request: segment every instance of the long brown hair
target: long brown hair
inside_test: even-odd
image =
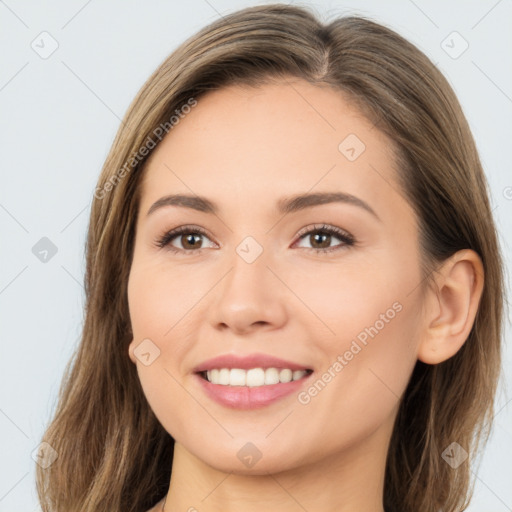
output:
[[[328,85],[350,97],[375,126],[395,142],[400,184],[419,221],[424,275],[428,284],[438,264],[460,249],[473,249],[481,256],[485,272],[485,284],[474,324],[466,343],[451,359],[433,366],[418,361],[402,399],[388,453],[383,501],[387,512],[454,512],[466,508],[472,492],[470,467],[489,434],[501,363],[503,269],[495,226],[489,204],[487,184],[470,129],[455,94],[443,75],[420,50],[389,28],[362,16],[346,16],[322,24],[308,8],[276,4],[246,8],[218,19],[187,40],[166,59],[141,88],[125,116],[103,168],[93,199],[87,237],[86,302],[82,340],[66,370],[54,415],[43,438],[59,455],[47,469],[37,466],[37,488],[43,512],[101,511],[116,512],[145,512],[167,493],[170,478],[174,441],[157,420],[145,398],[134,365],[128,357],[131,328],[127,298],[127,284],[132,258],[142,170],[150,152],[140,149],[159,143],[162,125],[170,132],[170,120],[176,111],[207,92],[232,84],[259,86],[269,81],[297,77],[316,85]],[[454,470],[440,455],[454,441],[467,451],[470,459]]]

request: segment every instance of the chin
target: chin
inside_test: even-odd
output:
[[[278,473],[292,469],[300,465],[300,461],[290,458],[290,450],[279,450],[266,440],[266,447],[261,446],[264,442],[260,444],[245,440],[243,441],[234,441],[235,447],[227,445],[224,449],[220,447],[213,451],[211,449],[211,444],[204,450],[195,451],[192,453],[204,463],[216,470],[226,473],[232,473],[238,475],[266,475],[269,473]]]

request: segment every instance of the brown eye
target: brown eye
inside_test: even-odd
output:
[[[330,252],[345,248],[345,247],[354,245],[355,241],[354,237],[347,232],[334,226],[325,225],[315,226],[304,233],[304,230],[300,236],[300,241],[305,240],[309,240],[312,247],[303,247],[317,252]],[[331,246],[333,238],[341,241],[342,243],[335,246]]]
[[[180,240],[184,249],[188,249],[192,248],[193,249],[199,246],[200,238],[202,235],[195,233],[190,233],[192,234],[181,235]]]
[[[321,234],[317,232],[315,234],[309,235],[310,239],[311,243],[312,241],[313,248],[319,248],[324,249],[330,247],[331,239],[332,235],[328,234]],[[320,244],[320,247],[317,247],[316,244]]]
[[[167,232],[155,243],[160,248],[167,248],[174,252],[186,252],[190,253],[194,252],[198,252],[203,249],[202,244],[204,238],[209,239],[208,235],[206,233],[202,228],[189,226],[183,226]],[[176,247],[173,243],[176,239],[181,246]]]

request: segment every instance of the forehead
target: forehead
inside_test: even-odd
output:
[[[262,198],[273,203],[279,197],[312,191],[341,191],[363,197],[367,201],[377,205],[394,200],[391,196],[400,194],[396,184],[392,143],[357,108],[348,96],[327,86],[317,86],[298,79],[287,82],[267,84],[258,87],[230,86],[208,93],[198,99],[197,105],[181,117],[153,152],[146,166],[142,188],[143,209],[166,193],[184,193],[215,197],[217,203],[246,207]]]

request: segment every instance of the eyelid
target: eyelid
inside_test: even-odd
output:
[[[211,240],[213,238],[205,229],[200,226],[191,224],[187,224],[165,231],[163,235],[159,236],[155,242],[156,246],[161,249],[168,249],[175,252],[198,252],[205,248],[201,248],[193,251],[187,251],[171,246],[170,242],[175,238],[181,234],[186,233],[197,233]]]
[[[296,238],[300,238],[303,236],[312,232],[323,231],[335,234],[339,237],[342,236],[348,239],[354,240],[354,237],[347,231],[341,228],[325,223],[316,224],[307,226],[299,231]]]
[[[324,248],[304,247],[307,251],[327,256],[342,250],[356,245],[356,241],[355,237],[345,230],[336,226],[325,223],[317,224],[307,226],[299,231],[296,242],[294,242],[293,246],[305,239],[313,233],[326,233],[337,238],[341,241],[341,244],[333,247]]]

